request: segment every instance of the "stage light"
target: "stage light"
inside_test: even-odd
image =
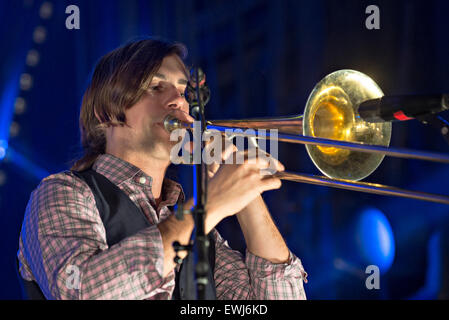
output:
[[[370,265],[375,265],[379,267],[381,273],[387,272],[391,266],[393,262],[395,254],[395,242],[393,232],[388,220],[384,214],[379,209],[370,207],[363,210],[356,221],[356,244],[359,250],[361,257],[365,264]]]
[[[20,128],[19,124],[17,122],[13,121],[10,126],[10,137],[15,137],[19,134]]]
[[[33,79],[31,75],[27,73],[23,73],[20,78],[20,86],[21,90],[25,91],[30,90],[33,84]]]
[[[6,154],[6,152],[8,148],[8,142],[5,140],[0,140],[0,160],[3,160]]]
[[[17,115],[19,115],[23,114],[26,110],[26,103],[25,99],[21,97],[17,97],[14,106],[14,110]]]
[[[39,52],[37,50],[33,49],[31,49],[28,53],[26,59],[26,63],[27,65],[32,67],[36,66],[39,62],[40,58]]]
[[[14,148],[8,148],[8,155],[5,161],[7,160],[11,163],[19,167],[25,172],[39,181],[51,174],[48,171],[36,164],[31,160],[26,157],[19,152],[15,151]]]
[[[33,39],[36,43],[40,44],[44,42],[46,38],[46,30],[45,28],[41,26],[37,26],[34,30],[33,35]]]
[[[53,12],[53,6],[51,2],[46,1],[41,5],[39,14],[42,19],[49,19],[51,16]]]

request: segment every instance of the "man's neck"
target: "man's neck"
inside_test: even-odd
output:
[[[154,157],[150,154],[135,153],[130,151],[126,151],[108,150],[107,148],[106,152],[124,160],[128,162],[137,167],[152,178],[152,192],[156,202],[157,207],[161,200],[161,195],[163,182],[165,175],[167,169],[169,165],[169,161]]]

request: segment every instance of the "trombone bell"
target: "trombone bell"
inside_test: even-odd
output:
[[[328,75],[317,84],[311,93],[305,106],[303,125],[303,134],[306,136],[357,143],[369,145],[389,146],[391,135],[391,123],[369,123],[362,120],[359,115],[357,110],[360,103],[367,100],[382,97],[383,93],[374,81],[365,74],[352,70],[339,70]],[[369,153],[349,150],[336,147],[331,147],[307,144],[306,148],[310,157],[317,168],[328,177],[332,178],[358,181],[370,175],[379,165],[384,158],[384,154]]]

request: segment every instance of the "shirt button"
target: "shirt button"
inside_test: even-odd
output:
[[[145,177],[141,177],[139,180],[139,181],[141,184],[145,184],[146,182],[146,178]]]

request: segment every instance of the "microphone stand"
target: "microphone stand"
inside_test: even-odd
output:
[[[197,249],[197,262],[195,269],[197,296],[199,300],[204,300],[207,298],[206,293],[206,289],[209,282],[208,276],[210,267],[209,262],[209,250],[210,244],[207,236],[205,233],[205,227],[204,220],[206,215],[207,189],[207,181],[208,177],[207,170],[207,166],[202,160],[202,155],[205,145],[205,143],[202,138],[206,127],[206,123],[204,113],[204,106],[209,101],[210,95],[210,91],[205,82],[205,76],[201,69],[194,67],[191,71],[190,79],[186,89],[186,98],[190,106],[190,113],[195,120],[200,122],[200,128],[194,127],[193,137],[200,137],[199,141],[194,145],[193,155],[199,155],[200,159],[199,164],[194,164],[194,174],[195,178],[194,193],[195,206],[192,212],[196,231],[194,244],[184,245],[177,243],[173,244],[175,251],[184,250],[192,251],[194,247]],[[176,217],[181,220],[183,219],[183,210],[179,205],[176,213]],[[187,295],[187,299],[192,300],[196,298]],[[193,270],[189,270],[189,274],[193,277]]]

